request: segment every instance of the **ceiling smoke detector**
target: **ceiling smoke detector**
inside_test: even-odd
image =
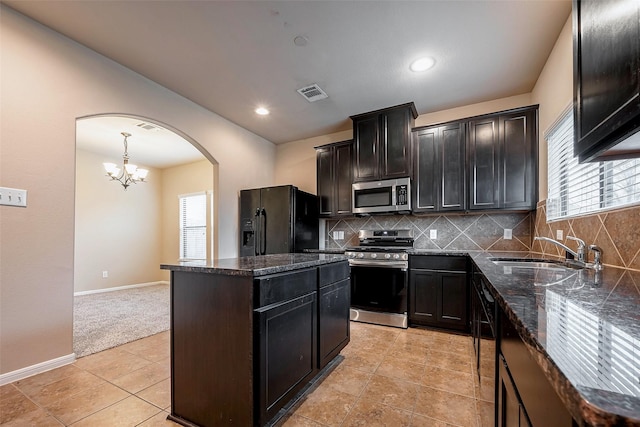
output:
[[[310,102],[314,102],[319,100],[328,98],[328,95],[316,84],[314,84],[297,90],[297,92]]]

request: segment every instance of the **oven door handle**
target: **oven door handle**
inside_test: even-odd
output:
[[[349,260],[349,265],[352,267],[366,267],[381,268],[385,268],[398,269],[405,272],[408,270],[408,264],[401,262],[395,263],[391,262],[377,263],[372,263],[369,261]]]

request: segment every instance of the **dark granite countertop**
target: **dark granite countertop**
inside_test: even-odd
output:
[[[574,418],[585,420],[589,425],[612,426],[640,426],[640,272],[610,267],[596,274],[595,270],[562,268],[556,270],[512,267],[494,264],[489,258],[493,256],[532,257],[537,258],[540,254],[516,253],[469,253],[471,257],[493,287],[491,291],[501,307],[515,326],[532,355],[541,367]]]
[[[347,260],[344,255],[328,254],[293,253],[289,254],[280,254],[246,257],[198,261],[180,262],[176,264],[161,264],[161,269],[176,271],[191,272],[198,272],[214,274],[249,276],[261,276],[312,267]]]
[[[329,254],[344,254],[346,250],[340,249],[304,249],[303,252],[306,253],[310,253]]]

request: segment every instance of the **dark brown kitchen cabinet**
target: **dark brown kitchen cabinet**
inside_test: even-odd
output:
[[[412,134],[414,159],[413,212],[461,211],[465,209],[466,191],[465,142],[465,125],[462,121],[448,124],[414,129]]]
[[[497,427],[530,426],[570,427],[576,424],[560,398],[547,378],[544,372],[520,336],[515,326],[504,312],[498,309],[498,364],[497,387]]]
[[[353,121],[354,142],[353,177],[354,182],[390,179],[411,176],[412,162],[410,144],[410,135],[417,113],[413,102],[351,117]]]
[[[498,396],[498,427],[530,427],[531,425],[526,414],[526,412],[517,393],[514,383],[507,369],[503,358],[499,357]]]
[[[537,106],[535,106],[469,119],[468,128],[469,210],[505,209],[512,210],[533,210],[537,202]]]
[[[257,369],[258,391],[259,424],[263,425],[269,420],[315,375],[317,368],[317,337],[316,333],[317,311],[316,291],[286,301],[276,303],[256,310],[258,364]]]
[[[574,73],[574,152],[581,161],[595,161],[621,158],[640,157],[640,134],[634,137],[635,142],[626,138],[640,130],[640,2],[624,0],[573,0]]]
[[[350,341],[350,290],[349,267],[347,262],[338,264],[318,267],[318,288],[318,365],[320,369],[327,365]]]
[[[331,217],[345,215],[349,215],[351,211],[352,169],[352,140],[341,142],[324,146],[316,147],[317,169],[317,194],[319,198],[320,212],[320,217]]]
[[[409,320],[411,324],[425,325],[454,330],[467,331],[468,327],[469,288],[467,271],[468,265],[467,257],[458,256],[415,255],[410,257],[409,264],[410,268],[409,281]]]

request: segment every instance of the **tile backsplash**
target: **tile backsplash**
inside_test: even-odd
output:
[[[519,213],[461,214],[451,214],[435,216],[399,215],[387,215],[347,218],[336,220],[326,220],[325,248],[330,249],[342,249],[358,245],[358,230],[363,229],[413,229],[415,240],[414,247],[418,249],[437,249],[479,251],[529,251],[531,247],[532,233],[534,217],[533,212]],[[504,229],[512,229],[512,240],[504,239]],[[436,230],[437,236],[433,240],[430,236],[430,230]],[[334,236],[340,236],[343,231],[343,239],[334,239]]]
[[[557,230],[562,230],[563,237],[562,242],[573,248],[577,248],[576,242],[566,240],[567,235],[578,237],[585,241],[587,245],[596,244],[602,248],[602,262],[606,265],[640,270],[640,206],[606,212],[575,218],[547,223],[546,218],[546,203],[543,201],[538,203],[535,218],[534,235],[553,238],[557,240]],[[535,240],[532,245],[532,251],[547,256],[553,256],[564,257],[564,251],[552,244]],[[589,252],[589,261],[593,261],[593,254]]]

